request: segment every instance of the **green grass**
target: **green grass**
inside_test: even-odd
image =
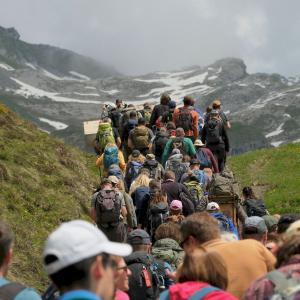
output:
[[[8,222],[14,230],[16,238],[14,249],[14,258],[13,265],[10,270],[9,278],[15,279],[43,291],[48,282],[47,277],[44,273],[42,263],[42,251],[44,243],[49,233],[62,222],[78,218],[89,219],[88,212],[90,205],[91,194],[97,182],[98,177],[96,167],[94,167],[95,158],[76,149],[66,145],[61,141],[50,136],[38,130],[34,125],[29,122],[21,120],[4,106],[0,104],[0,219]]]
[[[229,165],[232,170],[235,174],[242,187],[251,185],[258,194],[261,194],[266,202],[267,207],[270,213],[286,213],[291,212],[300,213],[300,144],[290,144],[288,145],[277,148],[258,150],[230,158]]]

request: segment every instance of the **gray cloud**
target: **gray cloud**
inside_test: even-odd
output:
[[[220,58],[231,56],[244,58],[250,72],[274,72],[290,75],[299,74],[300,46],[299,33],[300,21],[298,16],[300,2],[296,0],[285,2],[278,0],[170,0],[63,0],[0,0],[0,18],[2,26],[14,26],[20,32],[22,39],[29,42],[44,43],[66,48],[91,56],[102,62],[113,65],[122,72],[129,74],[139,74],[159,70],[175,69],[191,65],[206,65]]]

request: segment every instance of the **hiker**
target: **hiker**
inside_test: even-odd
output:
[[[236,238],[237,241],[239,238],[238,230],[237,229],[233,223],[231,218],[222,213],[220,207],[218,203],[214,202],[210,202],[207,204],[206,211],[218,221],[221,234],[228,232],[234,234]]]
[[[166,267],[172,268],[163,262],[155,259],[150,253],[151,251],[151,240],[149,235],[145,230],[137,229],[129,233],[128,238],[128,242],[133,248],[133,253],[125,258],[126,263],[132,274],[129,278],[129,289],[128,293],[131,300],[156,300],[158,297],[160,292],[166,288],[168,288],[169,281],[166,274]]]
[[[176,137],[176,127],[175,123],[170,121],[170,122],[167,123],[166,126],[167,131],[170,137],[171,138]]]
[[[36,291],[21,284],[16,282],[12,282],[5,278],[11,265],[13,257],[14,234],[12,230],[9,225],[1,221],[0,222],[0,299],[7,300],[15,299],[18,300],[41,300],[41,298]]]
[[[159,226],[156,230],[155,235],[155,239],[156,241],[152,247],[151,252],[154,257],[159,260],[166,262],[171,265],[174,270],[181,264],[183,259],[184,253],[183,249],[181,248],[179,244],[181,240],[180,231],[180,226],[175,223],[167,222],[169,223],[164,223]]]
[[[132,195],[136,192],[137,189],[144,186],[145,187],[149,187],[149,184],[151,180],[150,177],[150,173],[148,169],[142,167],[142,168],[139,169],[139,171],[138,175],[132,183],[130,187],[129,194]]]
[[[108,143],[104,149],[104,150],[103,154],[99,157],[98,157],[96,161],[96,165],[100,170],[100,175],[101,173],[103,177],[108,175],[108,169],[109,169],[111,165],[118,165],[122,171],[125,171],[126,164],[125,163],[124,157],[122,151],[116,146],[117,145],[112,143]]]
[[[142,116],[145,120],[146,125],[148,128],[152,128],[150,126],[150,122],[152,111],[151,105],[148,103],[144,103],[143,106],[143,111],[141,112]]]
[[[171,100],[171,102],[170,100],[168,104],[169,108],[169,111],[165,112],[161,118],[161,120],[162,126],[163,126],[169,122],[173,121],[173,116],[176,106],[176,102]]]
[[[114,267],[115,265],[111,259],[110,255],[114,255],[125,256],[131,254],[132,248],[127,244],[115,243],[108,240],[104,233],[90,223],[82,220],[75,220],[69,222],[63,223],[53,232],[49,236],[45,244],[43,255],[43,261],[46,272],[55,286],[56,286],[62,295],[60,299],[63,300],[88,299],[92,300],[107,299],[112,299],[115,291],[114,278]],[[30,299],[36,299],[32,297]]]
[[[170,96],[168,94],[164,93],[163,93],[160,98],[160,104],[155,105],[152,112],[150,120],[150,126],[151,130],[156,124],[156,121],[161,117],[165,114],[164,113],[169,111],[169,107],[168,105],[171,100]]]
[[[230,129],[231,127],[231,125],[226,115],[221,108],[221,104],[222,105],[220,100],[218,99],[214,101],[213,100],[212,107],[213,110],[217,110],[219,113],[219,115],[226,129]]]
[[[143,168],[148,170],[150,175],[149,176],[151,179],[162,180],[164,173],[164,169],[162,165],[155,159],[155,155],[153,154],[147,154],[146,157],[146,159],[143,165]]]
[[[121,192],[114,188],[112,182],[108,179],[103,179],[101,183],[100,189],[95,192],[92,197],[91,216],[95,223],[97,224],[98,228],[102,230],[111,241],[123,242],[126,241],[126,236],[127,230],[124,221],[127,217],[127,213],[126,204],[123,196]]]
[[[204,125],[208,122],[209,118],[209,116],[212,110],[212,106],[208,106],[206,109],[206,113],[205,111],[203,118],[204,118]]]
[[[243,239],[252,239],[256,240],[260,242],[264,245],[266,245],[267,240],[268,236],[268,232],[267,227],[264,220],[260,217],[256,216],[254,216],[246,218],[245,222],[243,225],[243,231],[242,235]]]
[[[297,232],[291,233],[282,239],[276,252],[277,261],[276,266],[276,270],[269,273],[252,283],[245,295],[244,299],[247,300],[274,299],[292,299],[299,299],[300,293],[299,288],[300,266],[300,236],[299,231]]]
[[[125,178],[125,182],[127,191],[129,191],[132,183],[137,177],[139,174],[139,172],[142,167],[145,160],[146,160],[145,156],[142,155],[139,150],[133,150],[131,154],[128,158],[128,161],[126,165]]]
[[[95,151],[99,156],[103,153],[105,148],[108,143],[115,143],[119,149],[120,145],[121,147],[121,139],[118,131],[116,128],[112,127],[111,120],[111,119],[107,117],[102,120],[99,124],[98,129],[94,143],[94,147]]]
[[[114,189],[117,190],[122,193],[125,202],[126,212],[127,210],[126,219],[124,219],[124,223],[127,225],[128,229],[136,229],[137,227],[137,219],[134,205],[133,200],[129,194],[125,192],[124,182],[116,177],[117,176],[109,176],[108,178],[111,182]]]
[[[242,192],[244,199],[243,206],[248,217],[257,216],[261,217],[268,214],[268,213],[265,206],[263,201],[257,198],[254,193],[252,188],[250,187],[244,187],[242,191]]]
[[[232,295],[224,290],[227,290],[228,282],[227,267],[225,262],[219,254],[215,252],[206,252],[201,248],[186,254],[182,264],[176,273],[177,283],[171,286],[169,290],[162,292],[159,298],[161,300],[175,299],[177,300],[196,299],[194,300],[203,299],[219,299],[238,300]]]
[[[129,297],[127,293],[129,289],[129,278],[132,274],[125,261],[123,257],[113,255],[111,258],[113,262],[114,262],[116,266],[115,277],[114,281],[116,289],[114,300],[130,300]]]
[[[136,127],[130,131],[128,139],[128,147],[132,150],[136,149],[140,151],[144,156],[149,153],[150,153],[152,145],[152,140],[154,137],[152,130],[147,127],[146,128],[146,123],[144,118],[140,118],[138,121],[137,127]]]
[[[131,153],[132,151],[128,144],[128,140],[130,132],[137,126],[138,122],[137,116],[137,112],[135,110],[131,110],[133,111],[130,111],[129,118],[126,122],[126,123],[122,125],[122,136],[121,134],[122,139],[123,149],[125,156],[126,160]]]
[[[268,272],[274,269],[276,259],[261,243],[251,239],[229,242],[221,240],[219,225],[216,219],[211,216],[206,212],[200,212],[187,217],[181,224],[182,243],[181,245],[186,253],[190,253],[201,246],[205,248],[206,252],[214,251],[220,254],[226,263],[228,270],[228,287],[227,291],[233,294],[238,298],[242,298],[245,292],[253,281],[263,276]]]
[[[225,166],[226,155],[229,151],[229,140],[225,128],[219,120],[219,116],[218,111],[212,110],[209,116],[209,120],[204,126],[201,139],[202,143],[206,144],[206,147],[209,148],[214,155],[218,163],[219,172],[222,172]]]
[[[122,114],[122,104],[118,103],[120,102],[117,103],[118,99],[116,102],[116,107],[114,107],[110,110],[108,115],[111,120],[112,126],[119,132],[121,124]],[[122,101],[121,99],[120,101]]]
[[[189,96],[185,96],[183,100],[184,107],[176,108],[173,115],[173,121],[175,124],[177,129],[178,128],[183,128],[185,133],[185,136],[190,139],[193,143],[198,137],[198,113],[193,109],[194,100],[193,98]]]
[[[178,149],[182,155],[190,155],[188,156],[193,157],[196,155],[196,151],[192,141],[189,139],[185,137],[185,134],[183,129],[181,128],[177,128],[176,131],[176,137],[169,140],[166,145],[163,153],[162,160],[162,165],[165,166],[165,164],[174,149]]]
[[[182,202],[179,200],[173,200],[170,204],[170,215],[167,219],[167,222],[172,222],[177,224],[181,224],[181,223],[184,219]]]
[[[203,144],[201,140],[196,140],[194,143],[194,144],[196,151],[196,157],[200,162],[200,167],[202,170],[206,168],[208,168],[212,169],[213,173],[219,173],[218,164],[213,154],[210,149],[205,146],[205,144]]]
[[[168,203],[172,203],[173,200],[175,200],[179,199],[182,203],[182,207],[183,215],[187,216],[188,215],[192,214],[195,210],[194,204],[191,199],[192,196],[190,194],[188,190],[183,184],[176,182],[175,172],[171,171],[166,171],[164,176],[164,180],[161,186],[162,192],[166,193],[167,197]]]
[[[156,134],[156,135],[153,141],[152,147],[152,151],[156,158],[158,162],[162,163],[162,156],[167,143],[168,142],[170,137],[168,131],[167,133],[167,129],[164,127],[162,127]]]

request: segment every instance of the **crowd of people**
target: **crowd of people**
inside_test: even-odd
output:
[[[98,155],[96,162],[100,172],[100,185],[91,197],[91,222],[76,220],[63,223],[49,235],[44,247],[43,258],[44,267],[52,283],[43,295],[42,299],[81,300],[141,300],[258,299],[300,299],[300,214],[269,215],[262,199],[257,198],[251,187],[244,187],[240,198],[236,189],[233,174],[226,168],[226,157],[230,149],[227,132],[232,127],[221,107],[221,101],[216,99],[203,115],[195,107],[195,100],[189,96],[184,97],[182,106],[178,107],[167,94],[162,94],[160,103],[153,107],[147,102],[140,111],[134,105],[127,105],[117,99],[115,107],[107,107],[102,114],[95,142],[95,149]],[[0,299],[33,300],[42,298],[33,289],[5,279],[12,260],[14,234],[7,224],[0,221]],[[218,199],[233,199],[231,214]]]

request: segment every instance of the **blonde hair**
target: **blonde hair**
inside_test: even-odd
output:
[[[149,184],[151,180],[147,174],[143,173],[142,173],[138,175],[138,176],[131,185],[130,187],[129,194],[130,195],[134,192],[135,192],[136,189],[141,186],[149,187]]]

